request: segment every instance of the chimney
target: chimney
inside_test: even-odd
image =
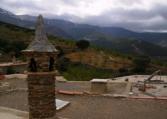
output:
[[[56,74],[54,70],[54,63],[58,52],[55,48],[48,40],[45,29],[44,28],[44,21],[42,15],[39,15],[37,19],[35,35],[35,39],[30,44],[27,49],[26,49],[22,51],[25,56],[26,56],[28,61],[29,61],[28,74],[27,83],[28,81],[28,92],[29,112],[29,119],[49,119],[55,117],[56,117],[56,113],[55,94],[55,78]]]

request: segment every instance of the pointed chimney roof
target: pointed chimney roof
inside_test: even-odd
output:
[[[23,52],[47,52],[45,53],[50,52],[57,52],[57,50],[48,40],[44,26],[44,21],[42,15],[39,15],[37,19],[35,34],[35,37],[34,41],[31,42],[27,49],[23,50]]]

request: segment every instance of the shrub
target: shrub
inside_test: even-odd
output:
[[[137,57],[133,59],[134,67],[133,71],[137,73],[145,73],[146,69],[149,65],[151,61],[152,60],[148,57],[144,56],[140,56],[138,57]]]
[[[128,73],[128,69],[124,68],[120,68],[119,71],[119,73],[124,74]]]
[[[77,63],[79,64],[70,64],[68,67],[67,71],[65,72],[63,72],[64,77],[68,80],[72,80],[83,81],[88,81],[94,78],[108,78],[112,77],[112,70],[99,69],[86,65],[81,64]]]
[[[7,67],[6,72],[8,74],[13,74],[17,72],[12,68],[14,67]]]
[[[60,71],[58,72],[63,72],[67,71],[67,69],[69,65],[70,62],[68,58],[62,57],[60,58],[59,58],[56,64],[56,68]]]
[[[77,42],[76,45],[80,50],[83,50],[88,48],[90,44],[89,41],[85,40],[81,40]]]

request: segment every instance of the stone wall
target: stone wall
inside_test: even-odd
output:
[[[30,119],[47,119],[55,116],[56,111],[55,100],[55,73],[43,72],[40,72],[36,73],[29,73],[28,76],[28,91],[29,109]]]

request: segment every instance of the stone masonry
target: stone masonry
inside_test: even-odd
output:
[[[50,73],[44,72],[46,73],[29,73],[28,76],[28,87],[29,93],[28,91],[29,108],[30,111],[29,112],[30,119],[42,119],[52,117],[54,116],[56,111],[55,100],[55,73]]]

